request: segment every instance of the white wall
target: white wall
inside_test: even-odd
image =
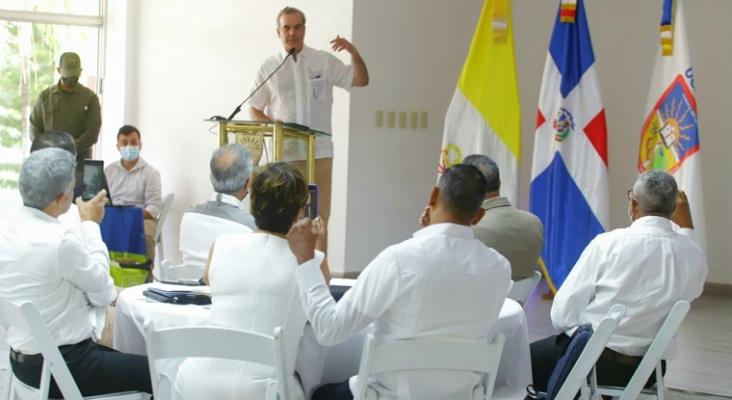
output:
[[[329,1],[311,5],[301,1],[259,1],[219,0],[212,2],[189,0],[114,0],[109,11],[107,90],[109,101],[105,103],[105,123],[103,131],[102,155],[107,163],[120,159],[115,147],[117,129],[124,123],[134,125],[140,129],[143,145],[141,155],[161,172],[164,193],[174,192],[176,197],[163,232],[166,247],[163,257],[179,262],[178,235],[180,219],[187,208],[208,199],[212,193],[208,166],[211,153],[218,145],[218,136],[207,131],[214,124],[202,121],[216,114],[227,116],[249,93],[254,75],[264,59],[279,50],[282,45],[275,33],[277,12],[287,5],[302,8],[308,17],[306,43],[316,48],[329,48],[328,42],[338,34],[349,38],[351,34],[351,5],[347,2]],[[347,131],[349,98],[347,92],[336,93],[333,127],[338,133]],[[335,207],[330,234],[343,237],[345,206]],[[336,157],[334,179],[345,183],[346,157]],[[334,139],[337,154],[346,154],[347,136],[341,135]],[[336,241],[331,247],[333,254],[343,253],[343,246]],[[236,118],[249,119],[247,105]],[[118,87],[112,82],[126,81],[125,87]],[[120,29],[126,29],[128,34],[120,36]]]
[[[369,89],[352,94],[346,251],[347,271],[359,271],[384,247],[407,238],[416,229],[416,221],[434,182],[444,116],[483,4],[480,0],[452,2],[413,0],[394,2],[383,0],[354,0],[354,38],[367,59],[372,78]],[[623,0],[611,2],[585,1],[588,15],[608,123],[609,143],[611,227],[628,226],[626,192],[636,179],[637,146],[657,44],[662,2]],[[687,28],[695,73],[700,121],[704,179],[709,272],[708,281],[732,283],[732,253],[727,243],[732,235],[732,215],[723,202],[732,196],[732,186],[724,178],[725,172],[732,170],[732,160],[726,153],[732,146],[731,135],[725,135],[724,107],[732,102],[731,82],[725,76],[732,63],[732,54],[727,51],[731,28],[724,22],[732,16],[732,1],[686,1]],[[522,162],[520,168],[519,206],[527,210],[536,111],[542,74],[558,2],[512,1],[514,29],[522,111]],[[374,127],[374,112],[379,109],[406,110],[428,110],[430,129],[414,131]]]
[[[337,34],[352,38],[370,68],[371,84],[348,95],[338,92],[334,117],[336,153],[334,173],[333,217],[330,226],[330,262],[334,271],[360,271],[381,250],[410,236],[435,180],[444,115],[455,87],[482,6],[483,0],[442,1],[438,0],[363,0],[343,1],[332,0],[317,2],[293,1],[288,4],[304,9],[308,17],[307,44],[327,50],[327,42]],[[274,31],[276,14],[286,3],[224,0],[214,2],[159,0],[153,1],[129,0],[127,45],[107,52],[126,51],[129,56],[124,110],[125,122],[139,126],[143,135],[143,155],[162,172],[164,191],[174,191],[177,197],[166,228],[166,257],[177,260],[178,222],[186,208],[209,197],[208,158],[218,142],[201,119],[216,114],[227,115],[248,93],[255,70],[279,45]],[[635,181],[638,137],[657,45],[661,2],[622,0],[611,2],[586,1],[609,132],[611,227],[627,226],[625,190]],[[710,282],[732,283],[732,251],[727,243],[732,235],[732,215],[724,201],[732,197],[732,186],[723,178],[732,169],[731,136],[725,134],[725,106],[732,103],[731,82],[724,76],[732,64],[732,54],[727,50],[732,28],[726,23],[732,16],[732,2],[717,0],[686,2],[687,28],[695,72],[701,132]],[[522,110],[523,161],[520,168],[519,207],[527,209],[535,113],[543,67],[558,2],[513,1],[514,31]],[[375,110],[426,111],[430,116],[427,130],[375,128]],[[107,161],[117,159],[112,146],[103,153]],[[117,129],[105,126],[105,139]]]

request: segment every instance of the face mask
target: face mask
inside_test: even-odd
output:
[[[139,147],[131,146],[125,146],[120,149],[121,158],[126,161],[130,162],[133,161],[139,157],[139,153],[140,149]]]
[[[70,87],[74,87],[78,84],[79,78],[78,76],[71,76],[69,77],[63,77],[61,78],[65,85]]]

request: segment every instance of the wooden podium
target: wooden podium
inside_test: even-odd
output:
[[[258,166],[263,153],[264,138],[271,138],[273,145],[273,162],[283,161],[284,155],[284,145],[285,139],[292,139],[303,140],[307,143],[306,162],[306,177],[309,183],[314,183],[315,175],[315,142],[317,136],[331,136],[327,133],[313,130],[306,126],[292,123],[228,120],[217,120],[209,119],[205,121],[215,122],[219,124],[219,145],[223,146],[232,143],[240,143],[246,146],[252,153],[255,166]]]

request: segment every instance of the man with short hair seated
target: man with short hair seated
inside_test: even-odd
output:
[[[155,241],[154,237],[157,229],[157,218],[162,208],[162,187],[160,173],[140,156],[140,152],[142,145],[140,132],[135,126],[125,125],[119,129],[117,136],[117,148],[120,152],[121,158],[118,162],[110,163],[103,171],[109,185],[112,203],[116,206],[134,206],[142,208],[144,223],[146,250],[148,262],[155,259]]]
[[[15,214],[0,218],[0,297],[19,305],[28,302],[36,306],[60,350],[77,385],[84,396],[138,390],[152,393],[147,357],[120,353],[92,342],[92,326],[87,313],[87,303],[100,307],[109,306],[116,294],[109,271],[109,259],[107,249],[101,238],[99,223],[104,215],[104,190],[88,202],[76,199],[81,223],[76,229],[64,227],[57,219],[70,208],[74,186],[75,157],[67,150],[49,148],[31,153],[21,167],[19,178],[20,191],[24,206]],[[14,374],[22,383],[38,388],[44,359],[30,334],[11,328],[8,333],[8,343],[11,348],[10,363]],[[52,398],[61,398],[61,393],[53,380],[48,395]]]
[[[181,222],[180,237],[180,250],[182,254],[184,264],[188,266],[205,266],[212,245],[218,236],[227,233],[247,233],[255,229],[254,217],[246,211],[242,202],[249,192],[250,179],[253,169],[253,162],[251,153],[243,144],[233,143],[219,148],[213,152],[210,162],[210,178],[215,192],[207,202],[189,208],[184,215]]]
[[[704,253],[692,239],[673,230],[670,219],[676,205],[678,188],[675,179],[665,171],[653,170],[642,174],[628,193],[629,201],[628,213],[632,222],[631,226],[598,235],[585,249],[554,298],[551,313],[553,326],[564,333],[531,343],[531,351],[534,388],[541,391],[546,391],[550,375],[569,345],[570,337],[579,325],[590,323],[595,328],[614,304],[624,305],[627,310],[596,364],[598,384],[613,386],[626,386],[675,303],[681,300],[691,301],[701,295],[708,269]],[[647,387],[656,382],[655,374],[651,374]]]
[[[470,227],[481,219],[485,211],[481,208],[487,185],[482,173],[474,166],[459,164],[445,170],[429,198],[430,225],[415,233],[413,238],[392,246],[381,252],[362,272],[351,289],[337,303],[333,300],[315,257],[316,235],[309,220],[302,220],[293,227],[288,235],[289,244],[299,263],[296,272],[303,306],[319,343],[328,346],[340,343],[373,323],[374,334],[378,342],[414,338],[453,339],[459,341],[487,341],[490,328],[497,321],[509,288],[510,266],[505,258],[476,239]],[[469,399],[480,380],[480,374],[461,371],[411,371],[413,372],[379,374],[373,386],[380,398],[396,398],[399,393],[415,399]],[[354,376],[350,381],[323,386],[314,393],[313,400],[330,399],[352,399],[356,381]]]
[[[487,246],[495,249],[510,261],[512,273],[512,279],[516,281],[529,278],[533,278],[543,245],[543,226],[540,219],[532,213],[514,208],[508,199],[500,195],[501,180],[499,167],[493,159],[481,154],[474,154],[464,158],[462,163],[476,166],[484,175],[489,186],[482,207],[486,210],[484,218],[472,228],[476,237]]]

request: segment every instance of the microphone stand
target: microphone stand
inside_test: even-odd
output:
[[[281,64],[257,87],[252,92],[247,98],[238,105],[232,113],[227,120],[232,120],[241,110],[242,105],[248,101],[271,77],[283,66],[289,57],[295,53],[296,49],[294,48],[295,47],[291,48]]]

